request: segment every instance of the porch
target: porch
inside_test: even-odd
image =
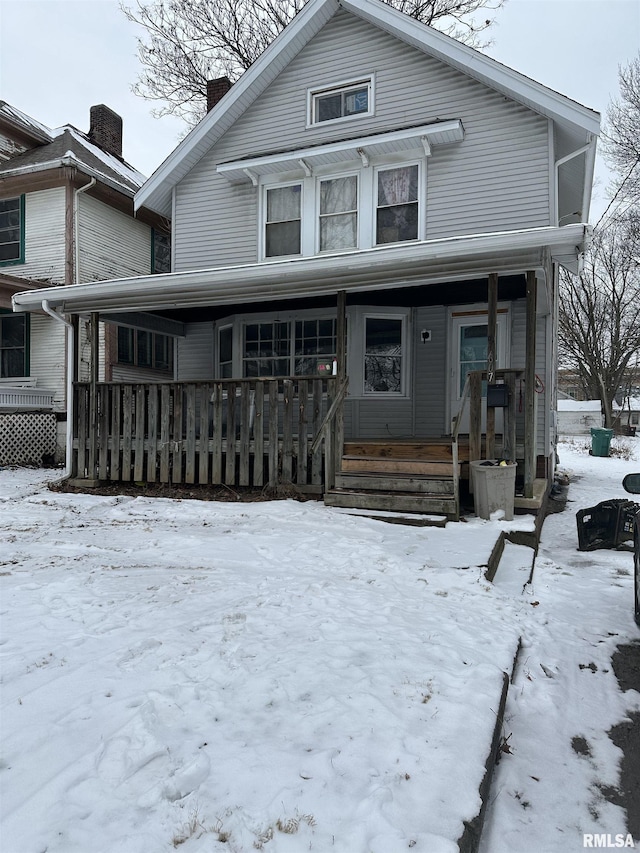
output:
[[[343,412],[348,379],[337,376],[222,380],[180,383],[74,383],[73,459],[72,474],[78,480],[265,488],[294,487],[299,493],[321,495],[328,505],[369,509],[440,514],[456,521],[460,515],[460,496],[468,493],[468,460],[498,456],[524,460],[528,449],[516,436],[515,382],[523,371],[507,370],[496,372],[496,379],[509,390],[502,434],[495,431],[495,420],[489,413],[485,430],[481,425],[483,371],[471,373],[462,400],[472,413],[470,434],[459,435],[461,409],[453,424],[452,435],[389,440],[345,441]]]

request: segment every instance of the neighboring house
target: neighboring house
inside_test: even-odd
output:
[[[64,437],[67,406],[65,376],[67,362],[64,324],[40,311],[27,316],[11,312],[11,296],[25,290],[169,270],[169,224],[166,218],[141,209],[134,217],[133,197],[145,178],[122,159],[122,119],[103,104],[90,108],[90,130],[85,134],[68,125],[52,130],[0,100],[0,464],[21,463],[64,457]],[[152,348],[142,354],[132,329],[110,326],[100,334],[100,379],[130,378],[137,362],[149,369],[140,374],[149,379],[160,368],[157,378],[172,376],[171,341],[167,338],[159,361]],[[88,377],[88,339],[84,322],[79,323],[74,378]]]
[[[136,278],[59,290],[50,301],[61,314],[127,315],[130,323],[156,317],[177,342],[174,385],[78,386],[73,470],[86,478],[259,485],[291,482],[338,505],[441,512],[456,519],[471,459],[506,455],[519,461],[517,506],[535,509],[553,475],[555,456],[557,282],[559,265],[576,272],[589,239],[588,216],[599,114],[375,0],[312,0],[172,153],[136,196],[136,203],[172,220],[173,273],[149,279]],[[13,298],[16,311],[36,310],[45,293],[25,292]],[[103,413],[97,440],[92,440],[90,411]]]
[[[557,426],[558,436],[591,436],[591,428],[602,428],[604,423],[604,417],[602,413],[602,406],[600,401],[587,401],[571,399],[561,399],[560,394],[557,403],[558,419]]]

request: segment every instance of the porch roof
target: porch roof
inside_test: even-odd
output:
[[[352,292],[391,289],[460,280],[492,273],[508,274],[545,269],[549,258],[568,266],[574,265],[588,244],[590,229],[585,223],[563,226],[464,236],[373,248],[366,251],[291,259],[94,282],[21,292],[13,296],[14,311],[32,311],[40,309],[45,301],[49,308],[68,314],[109,313],[164,310],[334,295],[341,291]]]

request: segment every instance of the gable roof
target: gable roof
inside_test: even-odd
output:
[[[69,125],[54,129],[48,128],[3,101],[0,101],[0,120],[18,130],[28,133],[35,145],[21,153],[0,162],[0,178],[27,175],[64,165],[74,166],[85,174],[115,189],[131,198],[144,183],[146,177],[124,161],[91,142],[86,134]]]
[[[185,138],[142,187],[135,200],[136,208],[146,206],[168,217],[171,213],[171,196],[173,187],[181,180],[276,78],[300,51],[341,8],[391,34],[418,50],[443,62],[493,89],[562,125],[574,142],[576,148],[588,144],[599,131],[599,114],[503,65],[495,60],[424,24],[399,12],[380,0],[310,0],[305,6],[231,89]]]

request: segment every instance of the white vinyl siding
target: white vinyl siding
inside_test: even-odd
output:
[[[335,141],[339,130],[360,136],[442,119],[461,119],[465,130],[465,141],[448,146],[435,146],[429,159],[426,198],[426,239],[548,225],[550,220],[549,185],[549,126],[547,120],[343,11],[337,14],[176,188],[175,221],[175,270],[258,261],[258,191],[251,184],[233,185],[215,171],[218,163],[279,150]],[[329,121],[307,128],[307,92],[334,80],[362,78],[376,71],[375,113],[338,126]]]
[[[80,257],[79,281],[86,282],[125,277],[140,274],[149,274],[151,270],[151,227],[85,194],[81,194],[78,198]]]
[[[176,380],[181,381],[206,381],[214,378],[214,324],[209,322],[187,324],[185,329],[186,337],[176,339],[177,351],[177,373]]]

